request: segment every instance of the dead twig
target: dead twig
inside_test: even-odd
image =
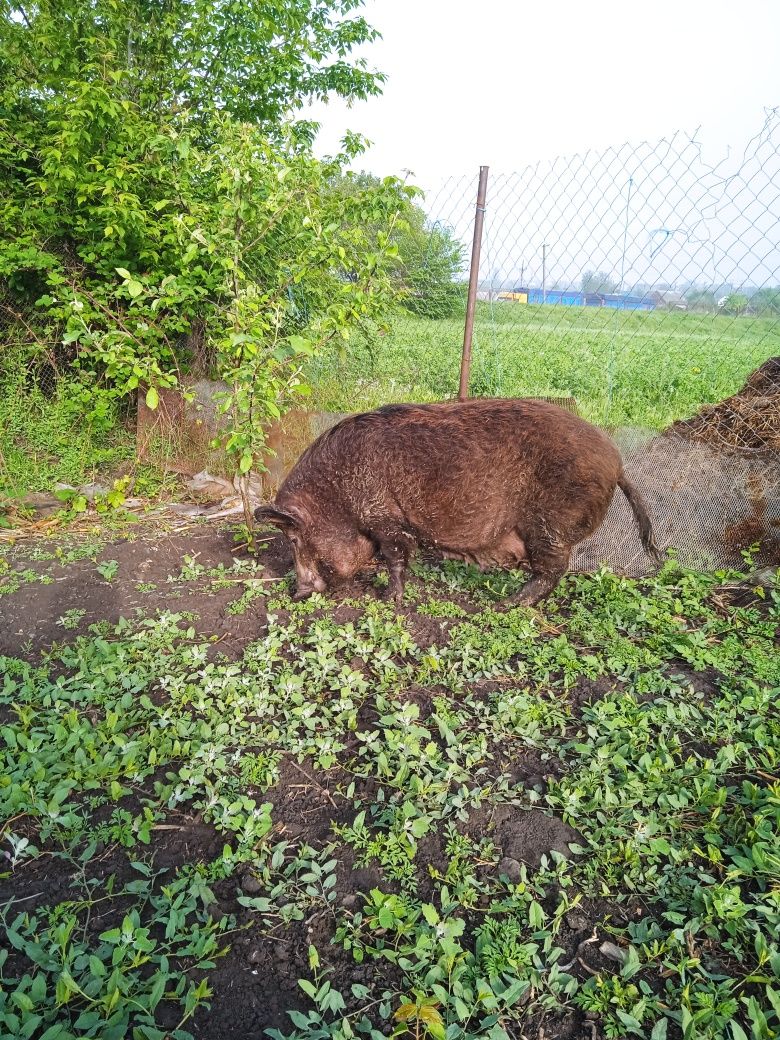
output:
[[[311,777],[299,766],[294,761],[289,761],[289,764],[305,777],[310,786],[316,787],[330,803],[334,809],[338,808],[329,791],[318,783]]]
[[[44,892],[39,892],[28,895],[24,897],[18,897],[12,896],[10,901],[8,905],[9,907],[14,904],[22,903],[30,900],[38,898],[44,895]]]
[[[598,970],[591,967],[578,956],[576,959],[577,963],[588,973],[592,976],[595,976],[599,974]]]

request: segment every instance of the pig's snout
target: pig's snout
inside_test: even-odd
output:
[[[314,593],[324,593],[326,590],[326,584],[321,577],[317,576],[312,580],[304,583],[300,582],[297,583],[296,591],[292,599],[297,602],[308,598]]]

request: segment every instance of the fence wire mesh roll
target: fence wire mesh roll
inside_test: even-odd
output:
[[[668,139],[537,163],[510,174],[491,169],[478,286],[471,383],[472,394],[545,397],[560,401],[611,432],[623,451],[627,470],[648,500],[662,544],[676,547],[684,564],[711,568],[741,563],[741,554],[759,545],[758,563],[780,563],[780,112],[770,110],[760,131],[740,150],[712,163],[700,138],[679,133]],[[636,575],[647,568],[625,503],[616,498],[602,531],[580,547],[574,565],[588,570],[602,562]],[[447,229],[469,256],[476,191],[476,173],[450,178],[427,190],[425,204],[432,226]]]

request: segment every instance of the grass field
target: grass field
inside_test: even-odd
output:
[[[149,526],[120,541],[23,542],[0,561],[0,1036],[20,1040],[259,1040],[266,1034],[308,1040],[397,1037],[412,1040],[772,1040],[780,1035],[780,656],[777,652],[780,589],[734,593],[735,574],[700,575],[669,565],[641,583],[605,573],[568,578],[541,612],[510,608],[501,600],[523,580],[518,574],[481,574],[468,566],[417,564],[400,613],[365,590],[344,601],[290,599],[289,556],[277,537],[254,559],[231,551],[231,532],[203,525],[172,533]]]
[[[605,425],[660,428],[736,391],[749,373],[770,356],[780,353],[780,324],[775,320],[664,312],[621,312],[605,309],[477,303],[471,391],[476,395],[517,396],[542,393],[574,395],[585,417]],[[457,393],[463,318],[433,321],[400,314],[394,319],[392,332],[370,348],[351,347],[344,361],[329,357],[318,364],[314,373],[316,403],[325,410],[348,411],[396,400],[434,400]]]

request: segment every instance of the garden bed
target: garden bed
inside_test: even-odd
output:
[[[3,550],[0,578],[0,766],[3,845],[0,1034],[23,1037],[256,1038],[269,1029],[303,1038],[397,1035],[507,1038],[773,1036],[779,1029],[780,756],[778,594],[772,580],[749,587],[736,574],[702,575],[668,564],[658,577],[637,582],[605,572],[568,578],[542,611],[513,609],[504,601],[524,580],[520,574],[483,573],[454,563],[418,562],[399,614],[381,600],[381,580],[346,590],[343,599],[291,602],[286,545],[273,536],[254,557],[234,545],[231,530],[197,524],[170,533],[140,523],[126,532],[52,541],[26,540]]]

